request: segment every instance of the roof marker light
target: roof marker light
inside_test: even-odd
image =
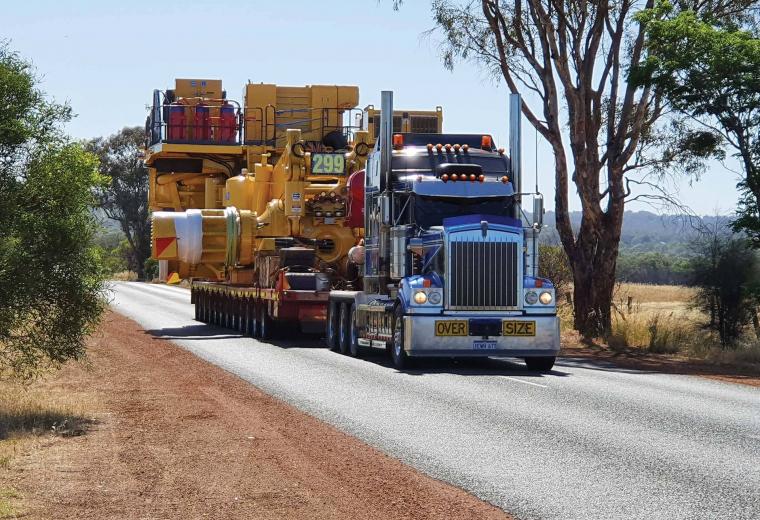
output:
[[[453,145],[454,151],[458,153],[460,149],[460,145],[459,144],[455,144]]]
[[[442,152],[441,151],[443,147],[444,146],[440,143],[437,143],[435,147],[438,152]]]
[[[447,143],[446,145],[445,143],[445,148],[447,152],[451,151],[452,146],[450,146],[452,145]]]
[[[505,149],[503,148],[499,148],[498,151],[499,155],[504,155],[505,151]]]
[[[501,182],[505,184],[509,182],[509,177],[505,175],[501,177]]]
[[[477,176],[474,174],[470,174],[469,179],[472,183],[473,182],[477,179]]]
[[[449,175],[444,173],[444,174],[440,175],[442,176],[440,177],[443,182],[448,182],[449,178]]]
[[[403,149],[404,145],[404,138],[402,134],[394,134],[393,137],[393,148],[397,150]]]
[[[482,183],[485,181],[485,176],[482,174],[481,173],[478,177],[478,181]]]
[[[427,145],[427,149],[430,153],[433,149],[433,145],[432,143],[428,143]]]
[[[490,135],[483,135],[481,139],[481,149],[486,150],[490,150],[493,148],[493,144],[492,139]]]
[[[469,148],[469,146],[468,144],[464,144],[462,147],[462,149],[465,153],[468,152]]]
[[[452,181],[456,182],[458,179],[458,175],[456,174],[452,174],[450,178],[451,178]]]

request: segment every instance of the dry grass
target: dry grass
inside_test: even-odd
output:
[[[22,498],[20,494],[11,488],[0,488],[0,519],[13,518],[17,518],[19,513],[18,509],[14,506],[13,501]]]
[[[50,381],[41,380],[28,385],[23,385],[10,381],[0,381],[0,519],[9,518],[17,518],[21,513],[17,506],[22,496],[5,483],[5,477],[12,468],[15,458],[40,446],[44,439],[53,436],[73,436],[82,434],[89,425],[95,422],[91,419],[95,406],[93,398],[77,388],[76,382],[67,384],[67,374],[70,369],[65,366],[62,371],[52,376]]]
[[[607,342],[612,349],[619,349],[631,347],[645,349],[653,353],[666,354],[677,354],[718,364],[735,365],[760,364],[760,343],[751,334],[740,344],[733,349],[725,349],[721,347],[717,335],[703,328],[705,317],[699,310],[690,307],[696,292],[694,288],[678,286],[665,286],[646,284],[620,284],[615,293],[615,307],[613,319],[613,331]]]
[[[111,279],[115,281],[137,281],[138,277],[137,273],[130,271],[123,271],[121,272],[115,273],[111,275]]]
[[[702,312],[691,306],[697,290],[691,287],[625,283],[616,286],[613,298],[612,334],[607,339],[607,346],[613,351],[637,351],[668,355],[672,359],[688,359],[712,364],[760,371],[760,341],[755,336],[753,331],[748,329],[744,339],[733,348],[722,348],[716,333],[703,328],[706,318]],[[567,348],[577,348],[584,344],[573,330],[573,320],[572,307],[563,303],[558,310],[563,332],[563,345]]]
[[[628,283],[620,283],[616,288],[614,298],[619,301],[625,301],[630,295],[635,302],[648,304],[657,303],[661,303],[678,306],[686,304],[692,300],[697,290],[691,287],[679,286],[646,284]]]
[[[57,374],[58,384],[54,387],[42,380],[27,386],[22,386],[17,383],[6,381],[0,382],[0,471],[10,468],[15,457],[29,447],[35,440],[46,435],[73,436],[82,434],[91,423],[95,422],[91,418],[96,404],[84,393],[60,384],[61,377],[65,377],[65,368],[63,373]]]

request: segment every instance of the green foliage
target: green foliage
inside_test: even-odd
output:
[[[716,154],[726,142],[733,149],[741,164],[744,176],[738,187],[742,194],[734,228],[760,239],[760,72],[760,42],[751,31],[741,30],[735,20],[730,21],[691,11],[676,12],[669,2],[660,2],[656,8],[643,11],[638,15],[638,20],[647,25],[648,56],[632,69],[629,79],[634,84],[652,88],[664,97],[672,108],[701,124],[702,129],[685,134],[676,147],[698,155]]]
[[[682,256],[666,254],[653,251],[638,253],[625,251],[620,254],[617,265],[617,279],[623,282],[674,285],[684,285],[689,283],[691,279],[690,261]]]
[[[158,261],[150,257],[145,260],[144,265],[144,271],[145,279],[149,281],[159,277],[159,265]]]
[[[93,139],[86,147],[100,158],[100,173],[109,180],[108,184],[97,192],[99,206],[105,213],[107,217],[119,223],[128,245],[127,258],[129,269],[137,273],[140,278],[144,278],[144,262],[150,255],[150,232],[148,198],[148,172],[138,155],[144,141],[144,130],[140,127],[126,127],[119,132],[106,138]]]
[[[29,64],[0,44],[0,193],[0,346],[0,376],[32,377],[44,369],[85,355],[84,340],[97,323],[104,305],[98,255],[92,247],[96,224],[92,215],[93,189],[103,184],[97,169],[97,158],[65,139],[59,128],[71,115],[68,107],[49,102],[36,87],[36,81]]]
[[[733,347],[745,328],[756,315],[760,292],[760,260],[756,251],[751,248],[746,239],[718,233],[714,233],[705,237],[694,245],[697,254],[692,261],[693,283],[699,288],[694,305],[709,316],[708,328],[717,331],[724,347]]]
[[[124,239],[123,234],[115,230],[109,230],[101,229],[95,238],[95,250],[98,255],[103,274],[107,277],[128,270],[129,268],[128,262],[130,254],[130,248],[128,242]]]
[[[558,299],[566,293],[569,289],[573,279],[573,273],[567,256],[562,246],[556,245],[542,245],[539,245],[539,276],[547,278],[552,281],[555,287],[555,291]]]

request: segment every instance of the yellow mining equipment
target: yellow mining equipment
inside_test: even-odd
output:
[[[200,79],[188,84],[179,79],[171,96],[163,95],[161,132],[148,131],[150,141],[146,161],[151,171],[151,195],[153,256],[184,278],[192,278],[192,300],[196,305],[196,318],[266,337],[273,321],[297,322],[303,331],[323,327],[329,289],[350,288],[356,268],[346,260],[349,252],[362,238],[363,208],[363,171],[374,142],[375,120],[379,120],[379,111],[357,109],[359,97],[358,87],[318,85],[291,87],[249,82],[244,89],[244,104],[238,113],[239,137],[233,142],[218,143],[214,110],[221,111],[226,98],[219,85],[206,81],[206,91],[198,90]],[[399,129],[440,133],[442,116],[440,108],[426,112],[398,112]],[[187,122],[189,112],[195,117],[199,108],[188,108],[194,101],[210,108],[210,134],[199,132]],[[182,168],[186,160],[196,161],[192,172]],[[168,168],[160,161],[174,159]],[[185,107],[183,119],[177,104]],[[175,115],[165,110],[166,102]]]
[[[317,85],[294,87],[249,83],[244,88],[244,108],[240,108],[237,102],[228,100],[219,80],[177,79],[173,90],[154,92],[153,106],[146,127],[147,142],[145,162],[149,171],[150,181],[149,202],[151,210],[179,212],[192,209],[219,209],[230,205],[228,196],[236,191],[224,189],[228,179],[254,177],[255,171],[270,168],[279,172],[277,165],[287,144],[287,131],[300,130],[299,148],[306,152],[328,152],[350,148],[351,128],[346,122],[351,120],[358,101],[358,87]],[[154,258],[159,258],[163,276],[176,270],[182,278],[193,277],[224,279],[223,264],[210,260],[208,255],[199,263],[190,263],[182,253],[175,259],[171,259],[170,249],[159,247],[154,229]],[[293,200],[289,181],[273,180],[271,189],[256,192],[260,204],[263,197],[284,198],[288,211],[297,213],[303,201]],[[345,163],[345,172],[356,170],[358,164],[355,159],[347,159],[355,163]],[[249,173],[241,174],[247,165]],[[318,164],[317,172],[325,169]],[[345,173],[342,182],[345,187]]]
[[[152,211],[175,211],[221,208],[223,191],[226,180],[240,172],[246,160],[242,140],[242,110],[238,102],[228,99],[220,80],[202,79],[176,79],[174,88],[165,91],[155,90],[146,126],[145,163],[149,173],[149,206]],[[223,277],[222,265],[217,262],[206,262],[194,265],[176,260],[166,261],[170,250],[154,241],[154,257],[160,259],[160,276],[164,279],[172,272],[177,272],[183,278],[191,275],[219,279]]]
[[[310,152],[299,129],[288,129],[286,134],[285,146],[276,165],[269,164],[265,153],[262,162],[255,163],[253,173],[244,168],[239,175],[229,178],[224,185],[223,209],[190,209],[184,212],[160,211],[152,214],[153,252],[155,259],[179,261],[192,265],[208,263],[226,265],[228,277],[236,283],[253,283],[258,255],[277,254],[278,249],[290,245],[314,249],[316,262],[342,272],[339,264],[356,241],[355,231],[345,225],[347,200],[346,180],[353,172],[363,169],[369,149],[366,131],[357,131],[353,150]]]
[[[421,133],[438,134],[442,133],[443,118],[442,107],[438,106],[432,111],[394,111],[392,133]],[[381,111],[372,105],[368,105],[363,111],[357,119],[357,127],[362,129],[368,131],[370,142],[374,143],[380,131],[380,119]]]

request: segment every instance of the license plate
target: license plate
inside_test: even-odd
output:
[[[536,321],[513,321],[503,321],[502,326],[502,336],[519,336],[528,337],[536,335]]]
[[[435,320],[435,336],[468,336],[468,320]]]
[[[473,342],[473,350],[493,350],[497,349],[497,342],[494,340],[477,340]]]

